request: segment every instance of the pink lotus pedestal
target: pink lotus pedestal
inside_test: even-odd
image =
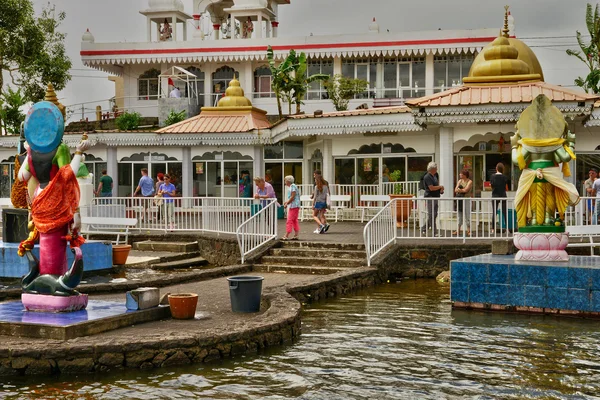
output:
[[[568,244],[568,233],[515,233],[513,239],[514,244],[519,250],[515,256],[515,260],[542,261],[568,261],[569,257],[565,249]]]
[[[69,312],[78,311],[86,308],[88,303],[88,294],[81,294],[74,296],[58,296],[35,294],[23,293],[21,298],[23,306],[29,311],[44,312],[54,313],[63,312]]]

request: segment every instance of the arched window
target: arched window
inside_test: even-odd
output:
[[[270,68],[266,66],[261,66],[254,71],[254,97],[257,98],[271,97],[275,97],[271,87],[272,78],[272,74]]]
[[[138,100],[156,100],[158,97],[158,78],[160,74],[159,70],[154,68],[145,72],[139,76],[138,81]]]
[[[232,68],[228,66],[223,66],[215,71],[212,75],[213,87],[213,93],[218,94],[224,93],[227,88],[229,83],[236,75],[236,71]]]
[[[186,68],[187,71],[195,75],[195,79],[190,79],[190,85],[195,86],[195,93],[197,93],[200,106],[204,106],[204,85],[205,73],[198,68],[194,66],[189,66],[191,67]],[[189,97],[188,93],[188,89],[186,87],[185,97]]]

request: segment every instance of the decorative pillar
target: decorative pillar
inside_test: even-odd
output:
[[[213,36],[214,40],[219,40],[219,34],[221,26],[221,24],[213,24]]]
[[[183,22],[183,41],[187,41],[187,23],[185,22]]]
[[[271,21],[266,21],[265,26],[265,37],[268,38],[272,37],[272,28]]]
[[[254,98],[253,91],[254,91],[253,84],[253,69],[251,61],[243,64],[243,69],[241,73],[244,78],[240,77],[240,84],[244,91],[246,97],[250,99]]]
[[[117,147],[107,147],[107,174],[112,177],[114,182],[116,182],[116,185],[113,185],[117,188],[112,193],[113,197],[119,197],[118,172]]]
[[[206,63],[203,69],[205,74],[204,77],[204,107],[213,107],[212,100],[213,102],[212,90],[213,92],[212,78],[213,66],[207,63]]]
[[[275,38],[277,37],[278,28],[279,22],[277,21],[271,21],[272,31],[272,37]]]
[[[263,147],[262,143],[254,146],[253,169],[253,174],[252,178],[257,177],[264,177],[264,168]]]
[[[199,14],[193,14],[194,25],[195,29],[200,29],[200,19],[201,15]]]
[[[228,38],[233,39],[235,39],[236,23],[236,19],[234,16],[230,16],[230,37]]]
[[[193,197],[193,179],[191,153],[191,147],[182,147],[182,174],[181,178],[182,188],[182,197]]]
[[[424,95],[430,95],[434,94],[434,89],[435,85],[434,80],[434,57],[433,53],[428,53],[426,56],[426,64],[425,79],[424,86],[426,90]]]
[[[454,138],[454,128],[442,126],[439,133],[439,147],[438,170],[440,177],[440,184],[445,188],[443,197],[452,197],[454,188],[453,179],[454,178],[453,171],[453,160]]]
[[[257,34],[256,38],[262,38],[263,36],[263,21],[262,16],[260,13],[257,17],[257,30],[256,28]]]
[[[147,21],[147,41],[150,42],[152,41],[152,32],[151,34],[152,28],[152,22],[150,18],[148,16]]]
[[[342,73],[342,61],[341,57],[335,57],[333,61],[333,73],[334,75],[339,74],[341,75]]]
[[[323,163],[322,168],[323,168],[322,172],[323,176],[330,184],[335,183],[333,165],[332,139],[324,139],[323,142]],[[310,182],[312,182],[312,176],[310,176]]]
[[[176,16],[173,16],[172,19],[172,25],[171,23],[172,28],[171,41],[176,41],[177,39],[177,21]]]

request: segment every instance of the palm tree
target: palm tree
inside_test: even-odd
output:
[[[315,74],[308,76],[307,71],[308,64],[306,54],[302,51],[299,56],[295,58],[295,62],[293,63],[294,71],[294,76],[291,84],[293,91],[293,101],[296,105],[296,114],[299,114],[301,109],[302,101],[306,94],[311,83],[317,81],[326,81],[331,77],[326,74]],[[289,51],[291,55],[293,50]]]
[[[276,96],[279,116],[281,120],[283,117],[281,101],[282,96],[285,96],[290,102],[292,89],[291,87],[291,83],[293,79],[291,75],[295,69],[294,62],[296,57],[294,49],[292,49],[284,61],[277,66],[275,64],[274,54],[271,46],[268,46],[267,57],[272,76],[271,87]]]
[[[581,87],[587,92],[591,91],[596,94],[600,93],[600,60],[599,56],[600,44],[600,6],[597,4],[594,10],[588,2],[586,9],[586,26],[590,36],[590,43],[584,43],[580,32],[576,30],[576,38],[581,51],[568,49],[566,51],[568,55],[577,57],[589,68],[590,72],[585,78],[579,77],[575,80],[575,84]]]

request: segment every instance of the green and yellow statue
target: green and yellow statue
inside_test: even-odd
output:
[[[560,111],[544,94],[540,94],[534,100],[522,113],[516,125],[516,134],[511,138],[512,152],[512,160],[522,171],[515,199],[515,205],[518,221],[519,232],[564,232],[564,215],[568,206],[579,203],[579,195],[574,185],[565,181],[563,177],[570,177],[569,161],[575,159],[574,149],[575,135],[570,132],[566,121]],[[559,166],[562,162],[562,172]]]

